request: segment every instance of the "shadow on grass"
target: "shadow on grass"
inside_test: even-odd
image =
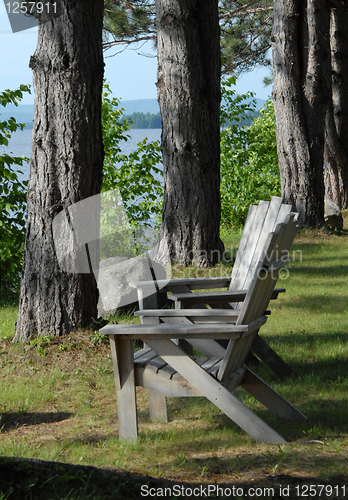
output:
[[[322,347],[323,354],[327,348],[326,344],[329,344],[329,347],[332,347],[332,343],[339,342],[348,342],[348,325],[347,327],[347,331],[337,331],[329,333],[322,333],[318,334],[313,332],[304,331],[300,333],[294,333],[275,335],[260,335],[265,341],[273,346],[277,345],[284,346],[284,348],[305,345],[305,346],[310,346],[319,342]],[[348,370],[348,364],[347,366],[347,372]]]
[[[341,259],[339,259],[339,263],[335,265],[324,266],[322,265],[319,266],[315,265],[311,266],[309,265],[293,265],[289,270],[292,276],[294,277],[303,275],[312,277],[315,276],[322,280],[326,277],[333,277],[338,276],[340,277],[348,275],[347,268],[348,262],[347,260],[347,264],[343,264]],[[305,284],[309,286],[312,284],[310,282]],[[315,257],[315,263],[316,265],[318,261]]]
[[[49,424],[62,421],[70,418],[74,414],[67,412],[56,412],[58,413],[50,412],[46,413],[24,412],[15,412],[11,413],[9,412],[0,414],[0,433],[6,432],[20,427],[27,426],[42,424]]]
[[[308,296],[302,296],[289,299],[286,304],[286,307],[290,309],[297,309],[305,311],[319,311],[321,315],[325,313],[334,314],[347,314],[348,295],[340,294],[340,296],[332,296],[328,294],[322,294],[318,295],[312,294]],[[320,318],[318,315],[318,322],[320,322]]]
[[[346,498],[347,477],[337,475],[328,479],[317,477],[302,477],[298,475],[276,475],[261,473],[254,476],[247,473],[243,479],[226,482],[217,481],[215,476],[221,477],[222,470],[240,466],[241,457],[239,455],[235,462],[218,458],[200,459],[195,467],[205,470],[204,482],[192,482],[174,481],[118,471],[46,461],[4,457],[0,458],[0,469],[1,477],[0,492],[1,498],[13,500],[45,500],[49,499],[98,500],[138,500],[143,496],[172,498],[177,497],[190,499],[208,497],[224,499],[231,498],[251,498],[257,492],[257,498],[272,498],[276,500],[286,497],[293,498],[298,497],[298,492],[307,493],[306,485],[325,485],[333,495],[326,494],[325,498]],[[247,456],[245,463],[246,470],[260,458],[258,454]],[[323,498],[322,492],[318,488],[315,495],[312,490],[311,498]],[[183,464],[188,468],[193,464],[188,461]],[[179,478],[181,473],[175,475]]]

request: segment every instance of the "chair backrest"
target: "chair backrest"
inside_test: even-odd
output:
[[[277,224],[274,231],[267,234],[265,243],[263,249],[260,253],[259,259],[254,268],[254,274],[248,287],[248,291],[239,313],[237,324],[249,324],[264,314],[270,300],[279,276],[281,270],[289,260],[289,251],[298,227],[297,220],[297,214],[292,213],[287,215],[283,223]],[[258,330],[237,340],[231,340],[228,345],[217,377],[221,380],[226,378],[232,373],[242,366],[249,352],[252,343]]]
[[[249,210],[233,268],[229,288],[231,291],[247,289],[254,274],[255,268],[260,259],[261,253],[264,248],[269,233],[273,231],[278,224],[285,222],[292,209],[291,205],[282,203],[282,198],[274,196],[271,201],[260,201],[258,206],[251,205]]]

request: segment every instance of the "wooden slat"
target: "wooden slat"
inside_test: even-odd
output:
[[[260,235],[269,206],[269,202],[261,201],[258,206],[249,231],[248,230],[249,235],[247,243],[241,257],[239,265],[237,269],[232,271],[232,278],[230,288],[239,290],[243,288],[243,284],[248,273],[250,266]]]
[[[240,290],[233,292],[225,291],[209,292],[193,293],[195,292],[185,294],[171,295],[168,296],[169,299],[175,301],[186,301],[193,302],[196,304],[202,303],[205,304],[207,303],[212,304],[217,303],[221,303],[221,301],[231,301],[240,302],[244,300],[247,292],[247,290]]]
[[[276,270],[284,268],[290,261],[290,258],[287,256],[288,257],[284,256],[283,257],[277,260],[273,260],[264,264],[264,269],[269,270]]]
[[[209,367],[204,367],[205,371],[210,374],[212,374],[217,373],[219,369],[223,358],[220,358],[217,362],[213,364]]]
[[[206,359],[201,365],[202,368],[208,373],[209,373],[209,370],[218,363],[221,362],[222,357],[213,357]]]
[[[220,357],[224,356],[225,352],[225,348],[216,341],[212,339],[187,339],[187,341],[203,355],[208,357],[211,356]]]
[[[277,225],[281,223],[284,223],[286,220],[287,215],[291,213],[293,209],[293,206],[290,204],[285,204],[283,203],[280,208],[277,218],[275,222],[274,228],[272,228],[272,232],[276,226]]]
[[[157,308],[158,304],[157,299],[156,289],[154,285],[153,281],[152,284],[151,291],[149,287],[145,288],[138,288],[137,291],[137,295],[139,306],[140,309]]]
[[[174,301],[176,307],[179,301],[188,305],[195,305],[200,303],[207,304],[211,305],[212,308],[222,308],[226,303],[238,306],[237,300],[239,302],[244,301],[247,291],[243,290],[241,291],[230,291],[210,292],[206,292],[186,294],[170,295],[168,298]],[[273,291],[271,297],[272,300],[277,299],[279,293],[285,292],[285,288],[281,288]],[[184,309],[185,307],[181,305],[180,309]],[[233,308],[229,305],[229,309]]]
[[[212,317],[219,316],[237,318],[239,313],[233,310],[229,310],[223,309],[222,310],[216,309],[187,309],[189,310],[182,309],[178,310],[174,309],[161,309],[163,310],[155,309],[150,309],[146,310],[140,310],[133,313],[137,316],[169,317],[192,316],[210,316]]]
[[[147,351],[149,352],[145,352],[141,355],[143,356],[139,356],[133,361],[139,366],[144,366],[150,362],[153,359],[157,357],[158,357],[157,353],[152,350]]]
[[[218,323],[201,324],[179,325],[174,324],[148,325],[107,325],[99,331],[106,335],[117,335],[118,338],[130,338],[128,339],[138,338],[146,340],[150,338],[185,338],[190,335],[193,338],[204,338],[220,339],[228,338],[235,339],[240,337],[244,334],[248,334],[267,322],[267,316],[261,316],[247,325],[222,324]]]
[[[167,364],[163,366],[160,370],[157,370],[157,373],[161,373],[162,376],[164,374],[166,378],[170,379],[169,380],[177,373],[175,369],[167,363]]]
[[[233,392],[236,388],[240,386],[245,375],[247,367],[243,366],[230,375],[228,379],[224,380],[223,385],[231,392]]]
[[[112,335],[116,334],[119,338],[126,337],[132,339],[140,338],[147,341],[150,338],[165,337],[172,338],[185,338],[189,335],[192,338],[200,338],[204,337],[209,338],[238,338],[242,333],[250,331],[248,325],[241,325],[237,326],[232,324],[207,324],[209,325],[202,324],[184,325],[180,326],[167,324],[159,325],[107,325],[100,330],[104,335]]]
[[[134,360],[135,360],[140,357],[144,355],[144,354],[149,352],[150,351],[152,350],[148,347],[144,347],[144,348],[140,350],[135,352],[134,355]]]
[[[235,289],[237,288],[233,285],[239,272],[239,268],[245,252],[247,248],[248,243],[251,236],[251,230],[255,217],[257,213],[258,207],[252,204],[249,209],[247,217],[243,231],[241,240],[238,249],[235,261],[233,266],[231,279],[231,283],[229,288]]]
[[[166,378],[167,380],[171,380],[173,376],[177,373],[176,370],[165,362],[165,363],[160,369],[155,365],[150,363],[145,366],[143,366],[135,364],[135,370],[148,371],[152,373],[154,375],[158,374],[162,377]],[[139,385],[138,382],[137,385]]]
[[[300,419],[305,420],[307,419],[302,413],[281,396],[262,380],[254,374],[251,370],[247,369],[241,385],[245,389],[254,397],[268,408],[278,417],[290,420]]]
[[[231,280],[231,277],[210,277],[208,278],[182,278],[167,280],[157,280],[157,283],[161,291],[169,291],[170,288],[174,286],[186,286],[192,289],[218,288],[228,287]],[[149,288],[152,290],[154,286],[154,281],[144,281],[142,282],[130,282],[129,285],[134,288],[143,289]]]
[[[262,227],[253,256],[251,260],[249,269],[247,274],[243,283],[243,288],[247,288],[250,283],[256,267],[261,255],[265,245],[267,239],[267,235],[275,230],[276,225],[284,222],[287,215],[291,209],[289,206],[285,206],[285,210],[283,207],[281,197],[273,197],[270,203],[269,208]],[[281,211],[283,218],[279,217]]]
[[[157,372],[161,369],[165,367],[167,364],[163,359],[158,356],[157,355],[155,359],[154,357],[151,361],[149,361],[148,365],[153,366],[157,371]]]
[[[266,364],[271,371],[281,379],[294,376],[294,372],[291,368],[259,335],[258,334],[252,342],[251,349],[262,362]]]

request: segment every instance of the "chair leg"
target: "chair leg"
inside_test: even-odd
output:
[[[135,387],[128,386],[128,388],[126,383],[121,390],[117,390],[117,407],[118,413],[119,435],[119,440],[136,440],[138,435],[137,426],[137,415],[136,402]]]
[[[150,420],[153,422],[161,422],[168,423],[167,407],[166,396],[163,395],[153,390],[148,389],[148,398],[149,404]]]
[[[283,378],[294,376],[294,371],[290,367],[259,335],[256,336],[251,347],[251,349],[268,367],[279,379],[285,379]]]
[[[264,405],[273,413],[280,418],[291,420],[303,419],[304,420],[308,418],[304,415],[273,389],[249,369],[246,369],[245,375],[241,384],[243,388]]]
[[[113,364],[116,389],[117,399],[117,408],[119,428],[119,436],[120,440],[136,440],[138,435],[137,428],[137,418],[136,397],[134,371],[134,357],[132,340],[128,340],[117,339],[115,335],[111,335],[110,340],[111,352]]]

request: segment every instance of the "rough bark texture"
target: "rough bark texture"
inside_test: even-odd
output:
[[[348,32],[347,28],[348,24],[348,12],[347,1],[339,2],[331,10],[330,40],[331,52],[332,84],[332,100],[329,107],[326,123],[325,160],[325,188],[326,194],[330,197],[342,208],[348,208],[348,94],[347,90],[348,84]]]
[[[101,101],[103,70],[102,39],[103,0],[61,0],[63,14],[55,20],[40,19],[37,48],[30,61],[33,74],[35,93],[35,111],[27,205],[28,212],[26,241],[19,307],[19,317],[16,325],[15,340],[25,340],[36,334],[60,335],[86,325],[97,313],[97,300],[98,294],[94,277],[90,274],[67,274],[59,268],[55,252],[52,231],[52,222],[55,216],[65,208],[78,201],[100,192],[102,179],[103,152],[101,126]]]
[[[326,0],[287,0],[274,0],[274,26],[272,38],[274,78],[273,96],[276,122],[277,146],[281,178],[282,196],[285,202],[293,204],[300,215],[301,224],[313,227],[324,224],[324,194],[323,159],[325,114],[330,95],[329,77],[330,73],[329,42],[329,16]]]
[[[219,174],[220,138],[219,117],[220,95],[220,51],[218,5],[218,0],[157,0],[156,5],[156,19],[158,38],[158,79],[157,84],[162,123],[162,146],[165,192],[161,231],[162,241],[160,253],[164,253],[167,246],[171,260],[186,265],[193,260],[203,266],[218,260],[217,249],[221,251],[222,243],[219,238],[220,208],[220,179]]]

